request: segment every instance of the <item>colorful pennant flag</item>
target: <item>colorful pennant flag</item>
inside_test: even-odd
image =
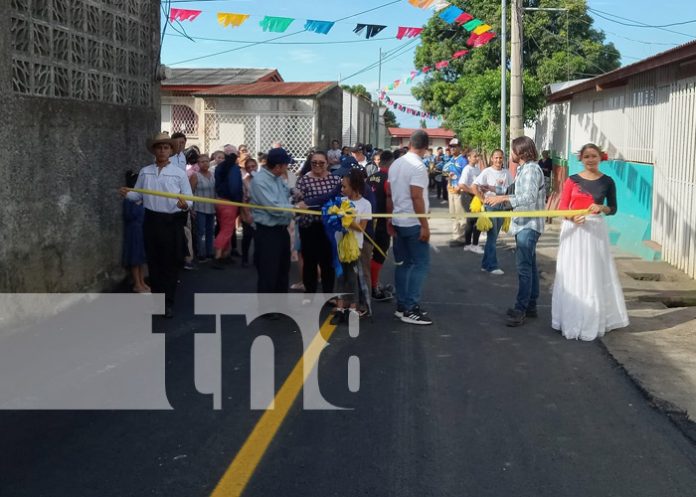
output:
[[[265,31],[281,33],[287,30],[287,29],[294,20],[294,18],[290,18],[269,16],[265,16],[263,20],[258,24],[262,27],[263,31]]]
[[[460,58],[465,55],[468,54],[469,51],[465,49],[463,50],[462,50],[455,52],[452,56],[453,59],[457,59]]]
[[[465,12],[461,9],[453,5],[448,7],[440,12],[439,17],[446,22],[451,23],[455,22],[455,21],[460,15]]]
[[[488,43],[489,42],[496,36],[495,33],[488,31],[490,32],[487,32],[477,36],[473,42],[473,47],[475,48],[480,47]],[[476,36],[475,33],[474,36]]]
[[[470,32],[472,31],[479,26],[483,24],[483,23],[484,22],[479,19],[473,19],[464,24],[464,29]]]
[[[331,30],[335,23],[330,21],[311,20],[307,20],[304,28],[308,31],[326,35]]]
[[[487,24],[482,24],[474,29],[473,32],[477,35],[481,35],[491,30],[492,28],[493,27]]]
[[[181,9],[175,8],[170,9],[170,21],[176,21],[174,20],[183,21],[192,21],[196,19],[200,15],[202,11],[198,10]]]
[[[444,68],[448,66],[449,65],[449,61],[448,60],[444,60],[437,63],[436,63],[435,67],[439,70]]]
[[[375,36],[380,32],[387,27],[383,25],[361,24],[357,24],[354,30],[355,34],[359,34],[366,29],[366,39],[369,39]]]
[[[433,3],[432,7],[435,12],[438,12],[449,7],[451,5],[449,1],[445,0],[437,0]]]
[[[217,15],[218,22],[224,27],[230,26],[234,27],[238,27],[242,24],[249,18],[249,14],[228,13],[222,12],[218,12]]]
[[[466,23],[474,18],[471,14],[464,12],[458,16],[455,20],[454,22],[457,24],[461,25]]]
[[[413,38],[419,35],[423,30],[423,28],[413,27],[408,27],[398,26],[397,34],[396,39],[401,40],[404,38]]]
[[[383,91],[379,95],[380,101],[382,101],[388,106],[405,113],[416,116],[433,119],[442,119],[442,116],[436,115],[431,113],[418,110],[414,109],[398,103],[394,101]]]
[[[435,1],[436,0],[409,0],[410,4],[417,8],[425,9],[430,7]]]

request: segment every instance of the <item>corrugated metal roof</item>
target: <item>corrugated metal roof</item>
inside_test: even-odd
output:
[[[313,97],[337,85],[337,82],[259,82],[251,84],[238,84],[222,86],[199,91],[194,94],[200,96],[210,95],[211,96],[236,96],[259,97]]]
[[[570,98],[575,94],[589,90],[595,90],[599,87],[619,83],[629,77],[651,70],[671,64],[684,62],[691,59],[696,59],[696,39],[682,45],[631,64],[614,70],[572,86],[553,92],[548,97],[548,101],[562,101]]]
[[[268,68],[169,68],[170,73],[168,78],[161,82],[163,86],[193,86],[197,87],[216,86],[235,84],[246,84],[253,83],[276,76],[276,79],[282,80],[276,69]]]
[[[455,133],[449,129],[443,128],[422,128],[426,132],[430,138],[450,139],[455,137]],[[409,138],[413,132],[419,128],[397,128],[391,127],[387,129],[392,137],[399,138]]]

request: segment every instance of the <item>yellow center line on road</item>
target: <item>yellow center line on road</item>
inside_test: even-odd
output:
[[[336,326],[330,324],[330,316],[322,325],[307,349],[294,367],[292,371],[274,398],[274,409],[267,409],[259,420],[213,491],[210,497],[240,497],[254,473],[263,456],[300,392],[309,374],[317,363],[325,342],[329,339],[335,330]]]

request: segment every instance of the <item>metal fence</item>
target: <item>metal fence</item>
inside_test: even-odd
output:
[[[203,144],[203,149],[209,152],[221,149],[227,143],[238,145],[243,143],[250,147],[252,152],[267,151],[273,142],[281,142],[285,148],[296,158],[303,158],[313,145],[314,122],[312,114],[273,114],[229,112],[223,112],[212,110],[205,110],[205,130]]]

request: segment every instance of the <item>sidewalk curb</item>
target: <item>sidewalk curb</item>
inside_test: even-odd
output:
[[[625,374],[648,401],[651,407],[655,409],[659,412],[667,416],[674,425],[696,446],[696,421],[689,418],[687,411],[670,402],[651,393],[649,389],[616,358],[611,352],[608,346],[601,339],[596,341],[601,347],[611,361]]]

